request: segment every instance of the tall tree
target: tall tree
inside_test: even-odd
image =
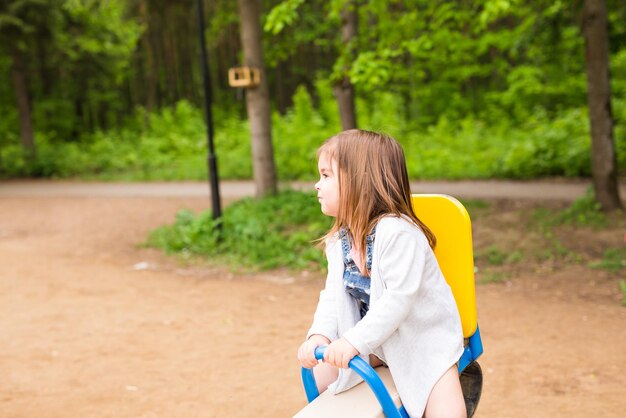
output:
[[[27,154],[32,157],[36,152],[32,114],[32,108],[27,73],[27,43],[36,31],[39,21],[38,15],[45,15],[47,4],[36,0],[15,1],[2,2],[0,6],[0,45],[5,45],[6,51],[11,58],[11,69],[14,93],[19,116],[20,128],[20,134],[22,145]]]
[[[136,46],[142,30],[137,23],[126,17],[126,0],[111,0],[100,2],[87,0],[73,1],[66,0],[62,7],[64,16],[63,28],[55,35],[57,39],[53,47],[63,55],[64,60],[56,65],[60,70],[59,84],[65,89],[65,97],[71,97],[74,103],[76,119],[74,123],[86,131],[113,126],[120,118],[125,110],[120,95],[121,89],[129,73],[130,58]]]
[[[256,193],[258,197],[270,194],[275,194],[277,190],[277,180],[271,136],[270,103],[266,72],[263,59],[262,42],[262,34],[260,22],[261,6],[261,0],[239,0],[240,32],[244,65],[250,67],[258,69],[260,73],[260,82],[258,86],[246,89],[246,106],[250,126],[253,164],[253,173],[256,189]]]
[[[609,64],[609,48],[606,0],[585,0],[584,7],[584,30],[587,74],[588,96],[588,103],[592,142],[592,173],[595,195],[603,210],[610,211],[621,208],[617,177],[617,161],[613,136],[613,121],[611,105],[611,94]]]
[[[27,154],[32,157],[36,151],[32,118],[31,103],[26,77],[26,73],[24,59],[24,55],[21,49],[16,45],[12,45],[11,50],[12,66],[11,70],[16,101],[18,110],[20,125],[20,135],[23,147]]]
[[[353,129],[357,128],[356,114],[355,109],[355,95],[354,86],[351,81],[348,73],[351,63],[355,57],[355,44],[357,32],[358,18],[356,1],[350,0],[345,3],[341,12],[341,43],[344,49],[341,55],[343,59],[339,60],[340,67],[339,70],[341,74],[333,87],[333,92],[337,100],[342,128],[344,130]]]

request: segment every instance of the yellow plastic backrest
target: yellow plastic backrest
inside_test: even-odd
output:
[[[464,337],[468,338],[473,335],[477,327],[477,317],[475,288],[471,222],[468,212],[459,201],[450,196],[437,194],[414,194],[412,197],[413,209],[418,218],[431,229],[437,239],[435,254],[443,274],[453,292],[462,322]]]

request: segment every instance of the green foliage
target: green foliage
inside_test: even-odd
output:
[[[288,66],[293,75],[292,77],[278,77],[270,82],[279,83],[289,91],[297,79],[296,85],[304,81],[312,82],[315,74],[325,66],[331,66],[333,57],[329,56],[329,51],[332,47],[333,40],[327,35],[337,28],[336,19],[328,19],[326,16],[329,5],[327,1],[282,0],[284,1],[272,1],[273,5],[265,17],[264,29],[265,33],[264,46],[264,51],[266,62],[272,68],[282,64]],[[312,57],[319,65],[310,66],[293,65],[292,58],[305,52],[303,58],[307,61]]]
[[[495,266],[501,266],[505,264],[512,264],[520,262],[523,258],[522,252],[518,250],[507,253],[507,251],[501,249],[496,246],[492,245],[477,252],[476,257],[477,258],[486,260],[488,264]]]
[[[345,0],[270,0],[264,2],[264,49],[272,97],[283,113],[272,114],[275,157],[281,179],[311,179],[314,175],[315,150],[323,140],[340,130],[337,106],[331,88],[332,82],[347,75],[357,88],[357,119],[361,128],[387,131],[404,145],[412,178],[532,178],[544,176],[590,176],[590,158],[583,37],[580,30],[581,2],[490,0],[475,2],[414,0],[357,2]],[[39,157],[30,162],[20,151],[19,121],[10,76],[0,80],[0,177],[31,176],[160,179],[206,178],[202,113],[195,108],[200,101],[200,77],[196,69],[197,32],[188,23],[196,11],[178,2],[110,0],[9,0],[0,5],[0,73],[10,74],[14,49],[24,55]],[[236,1],[205,1],[210,19],[206,35],[214,78],[216,150],[222,178],[250,178],[252,173],[249,135],[241,98],[223,83],[226,68],[240,61],[236,38],[238,19]],[[608,1],[615,144],[620,172],[626,173],[626,12],[623,1]],[[359,15],[359,33],[348,45],[340,42],[341,10],[349,3]]]
[[[394,69],[392,64],[389,59],[397,54],[392,50],[386,49],[381,51],[371,51],[360,53],[352,63],[350,73],[350,81],[356,85],[360,86],[367,91],[372,91],[385,85],[391,80]],[[335,67],[335,72],[339,73],[341,68],[345,66],[345,63],[339,61],[339,65]]]
[[[622,280],[620,280],[619,285],[620,290],[622,293],[623,297],[622,302],[622,306],[626,306],[626,281]]]
[[[382,121],[411,143],[427,142],[417,136],[428,136],[428,140],[460,136],[474,141],[505,142],[500,147],[507,155],[471,155],[489,167],[476,167],[471,176],[483,176],[486,170],[500,176],[529,177],[540,175],[589,175],[586,112],[584,41],[580,28],[581,2],[489,0],[474,2],[420,0],[351,2],[344,0],[270,0],[264,2],[264,39],[270,89],[278,102],[288,102],[297,85],[305,84],[311,92],[316,80],[332,81],[347,74],[355,85],[361,104],[395,101],[394,113],[381,109],[374,114],[392,118]],[[11,61],[9,45],[24,52],[33,105],[36,132],[55,142],[73,142],[98,130],[123,129],[125,115],[136,106],[165,107],[182,99],[199,104],[200,77],[196,72],[196,33],[187,22],[196,15],[194,9],[176,2],[112,0],[9,0],[0,4],[0,69],[6,74]],[[214,84],[219,109],[242,108],[241,100],[223,83],[224,70],[238,61],[236,34],[238,19],[236,2],[221,0],[208,2],[209,27],[207,33],[212,65],[220,80]],[[626,166],[626,43],[626,8],[622,1],[608,1],[616,146],[621,169]],[[0,123],[0,145],[14,144],[19,135],[10,76],[0,81]],[[340,42],[340,12],[348,3],[357,10],[360,26],[356,38],[346,46]],[[431,178],[443,168],[426,166],[413,169]],[[514,146],[508,146],[510,128],[521,138],[514,138]],[[435,159],[441,157],[450,166],[445,151],[435,151]],[[360,122],[372,111],[359,109]],[[431,128],[438,135],[431,139]]]
[[[593,191],[590,187],[585,195],[575,200],[570,206],[563,210],[559,211],[555,211],[544,208],[537,209],[533,212],[532,219],[533,226],[543,231],[547,234],[551,234],[552,228],[562,225],[567,225],[579,227],[590,227],[598,229],[607,227],[608,223],[607,216],[601,211],[600,204],[595,200]],[[553,238],[549,235],[548,238]]]
[[[140,109],[124,129],[106,132],[98,131],[91,135],[84,136],[81,142],[58,143],[43,135],[38,136],[38,153],[32,162],[27,161],[18,145],[0,147],[0,176],[73,177],[123,178],[136,180],[198,178],[206,178],[204,127],[201,113],[186,102],[181,102],[173,109],[164,109],[158,113],[148,115]]]
[[[286,26],[290,26],[297,20],[297,10],[304,2],[304,0],[286,0],[276,6],[268,13],[264,27],[264,30],[276,35],[282,31]]]
[[[38,15],[49,13],[51,9],[59,5],[59,1],[31,0],[4,0],[0,6],[0,37],[10,39],[18,49],[24,49],[24,42],[29,35],[37,31],[38,26],[42,24],[45,17]]]
[[[511,252],[507,257],[507,261],[511,263],[517,263],[523,260],[524,256],[522,252],[518,250]]]
[[[592,267],[590,268],[605,269],[613,272],[617,272],[623,269],[626,269],[626,248],[622,247],[623,248],[609,248],[605,250],[603,254],[603,258],[601,261],[592,263],[588,266]]]
[[[504,262],[506,258],[506,254],[497,248],[493,246],[491,246],[487,248],[485,252],[485,256],[489,264],[496,265],[502,265]]]
[[[506,176],[517,178],[526,178],[542,176],[558,175],[578,177],[590,175],[590,142],[587,112],[583,109],[570,109],[559,113],[556,117],[550,120],[545,113],[540,112],[524,124],[522,129],[515,129],[510,132],[513,144],[501,161],[501,172]]]
[[[339,131],[337,112],[329,112],[325,115],[314,108],[310,97],[305,87],[299,87],[294,96],[294,107],[282,117],[275,112],[273,119],[273,140],[278,174],[280,179],[313,179],[317,172],[317,164],[316,151],[323,141]]]
[[[580,226],[589,226],[597,228],[602,228],[607,226],[607,220],[606,216],[601,210],[600,204],[596,201],[593,191],[590,187],[585,195],[573,202],[571,206],[558,214],[555,219],[555,224],[566,224]]]
[[[465,199],[460,199],[460,201],[465,208],[469,212],[486,209],[489,209],[491,206],[490,202],[484,200],[478,199],[473,199],[469,200]]]
[[[546,226],[541,231],[543,235],[542,244],[535,253],[536,257],[541,261],[556,261],[579,262],[581,257],[576,253],[567,248],[559,238],[555,236],[555,230],[554,228],[555,224],[551,224],[551,226]]]
[[[115,81],[120,82],[124,71],[130,63],[128,59],[136,45],[142,30],[140,25],[132,21],[125,21],[125,4],[119,0],[111,0],[104,2],[89,0],[67,0],[63,5],[63,11],[67,16],[70,26],[70,31],[62,31],[56,34],[58,46],[65,54],[66,58],[72,61],[91,59],[102,68],[109,70],[114,77],[119,77]],[[110,64],[116,67],[107,68]]]
[[[322,236],[329,228],[331,219],[322,215],[313,194],[291,191],[284,191],[275,196],[258,199],[247,198],[234,203],[225,209],[221,220],[222,232],[220,237],[216,222],[209,211],[196,215],[186,210],[178,212],[174,225],[162,227],[151,232],[146,245],[164,249],[170,254],[177,253],[185,257],[200,257],[215,261],[224,261],[235,267],[256,268],[267,269],[281,267],[301,269],[318,269],[323,265],[324,259],[323,252],[315,246],[314,241]]]
[[[125,108],[122,98],[127,94],[122,90],[130,72],[131,58],[142,31],[141,25],[127,16],[127,0],[110,0],[105,2],[90,0],[11,0],[0,4],[0,61],[4,60],[7,53],[9,65],[17,55],[24,62],[25,76],[31,102],[29,106],[36,136],[43,135],[48,140],[56,142],[75,142],[81,135],[98,128],[114,125]],[[4,108],[11,107],[12,111],[6,113],[11,119],[0,123],[0,146],[16,144],[10,137],[19,137],[19,125],[14,117],[15,103],[12,90],[10,95],[0,95],[0,114],[5,115]],[[10,76],[0,80],[0,91],[13,89]]]
[[[587,119],[584,111],[575,108],[562,112],[551,121],[545,112],[538,112],[537,116],[520,125],[511,125],[505,120],[493,125],[471,118],[454,121],[443,116],[436,124],[423,129],[406,119],[401,97],[390,92],[378,92],[358,100],[358,119],[362,128],[387,132],[399,140],[404,147],[410,177],[430,179],[492,178],[496,177],[531,178],[549,175],[580,176],[589,174],[590,156]],[[39,154],[31,164],[21,153],[17,138],[9,135],[3,139],[13,144],[0,148],[0,176],[91,177],[141,180],[158,179],[206,179],[206,132],[201,111],[184,100],[173,107],[150,113],[139,107],[122,128],[85,135],[77,142],[58,142],[53,135],[38,134]],[[276,112],[272,115],[273,143],[279,178],[285,180],[315,178],[316,151],[323,141],[340,130],[337,107],[328,81],[321,81],[316,84],[317,107],[305,87],[298,88],[293,98],[294,106],[283,115]],[[215,142],[219,171],[222,178],[239,179],[252,177],[252,166],[248,124],[235,113],[215,109]],[[626,137],[618,142],[625,149]],[[626,170],[626,159],[622,159],[621,167]]]
[[[176,215],[175,223],[171,226],[161,227],[151,232],[146,245],[164,249],[169,253],[174,253],[179,252],[185,255],[192,254],[205,254],[215,250],[218,243],[218,234],[217,223],[212,217],[211,212],[205,212],[201,213],[197,216],[189,210],[180,210]]]
[[[480,275],[482,276],[479,283],[482,284],[497,283],[501,283],[511,278],[511,273],[506,271],[486,271]]]

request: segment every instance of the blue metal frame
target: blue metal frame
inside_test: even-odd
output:
[[[349,367],[362,377],[372,390],[377,398],[387,418],[409,418],[404,406],[397,409],[389,393],[380,378],[371,366],[360,357],[356,356],[349,362]],[[319,396],[312,368],[311,369],[302,368],[301,374],[306,393],[309,403]],[[322,361],[326,347],[317,347],[315,350],[315,358]]]
[[[481,339],[479,327],[477,327],[475,332],[469,339],[469,343],[465,348],[463,353],[459,361],[458,369],[460,374],[471,362],[476,360],[483,352],[483,347]]]
[[[371,366],[360,357],[356,356],[349,362],[349,367],[362,377],[374,393],[382,408],[386,418],[409,418],[407,413],[404,407],[396,408],[390,395],[380,378]],[[459,373],[463,371],[469,364],[477,359],[483,352],[483,347],[478,326],[476,332],[469,338],[469,342],[464,351],[459,361]],[[301,375],[308,402],[311,402],[319,396],[315,379],[312,369],[302,368]],[[322,361],[326,347],[317,347],[315,350],[315,358]]]

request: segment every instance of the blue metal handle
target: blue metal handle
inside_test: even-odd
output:
[[[356,356],[349,362],[349,367],[362,377],[374,393],[380,404],[386,417],[389,418],[409,418],[404,407],[397,408],[382,381],[371,366],[360,357]],[[311,402],[320,395],[319,394],[312,369],[302,368],[302,377],[308,401]],[[326,347],[317,347],[315,350],[315,357],[319,360],[323,359]]]
[[[478,358],[483,352],[483,347],[479,327],[477,326],[476,330],[472,336],[469,339],[468,345],[464,349],[464,351],[459,361],[458,370],[460,374],[467,366]]]
[[[351,368],[365,380],[376,396],[387,418],[408,418],[408,415],[404,407],[396,408],[388,392],[380,378],[367,362],[356,355],[349,363],[349,367]],[[475,332],[469,339],[469,342],[464,351],[459,361],[458,369],[460,374],[464,370],[466,366],[477,359],[483,352],[483,346],[478,326]],[[312,369],[302,368],[301,375],[308,401],[311,402],[319,396],[319,394]],[[317,347],[315,350],[315,358],[322,361],[326,347]]]

